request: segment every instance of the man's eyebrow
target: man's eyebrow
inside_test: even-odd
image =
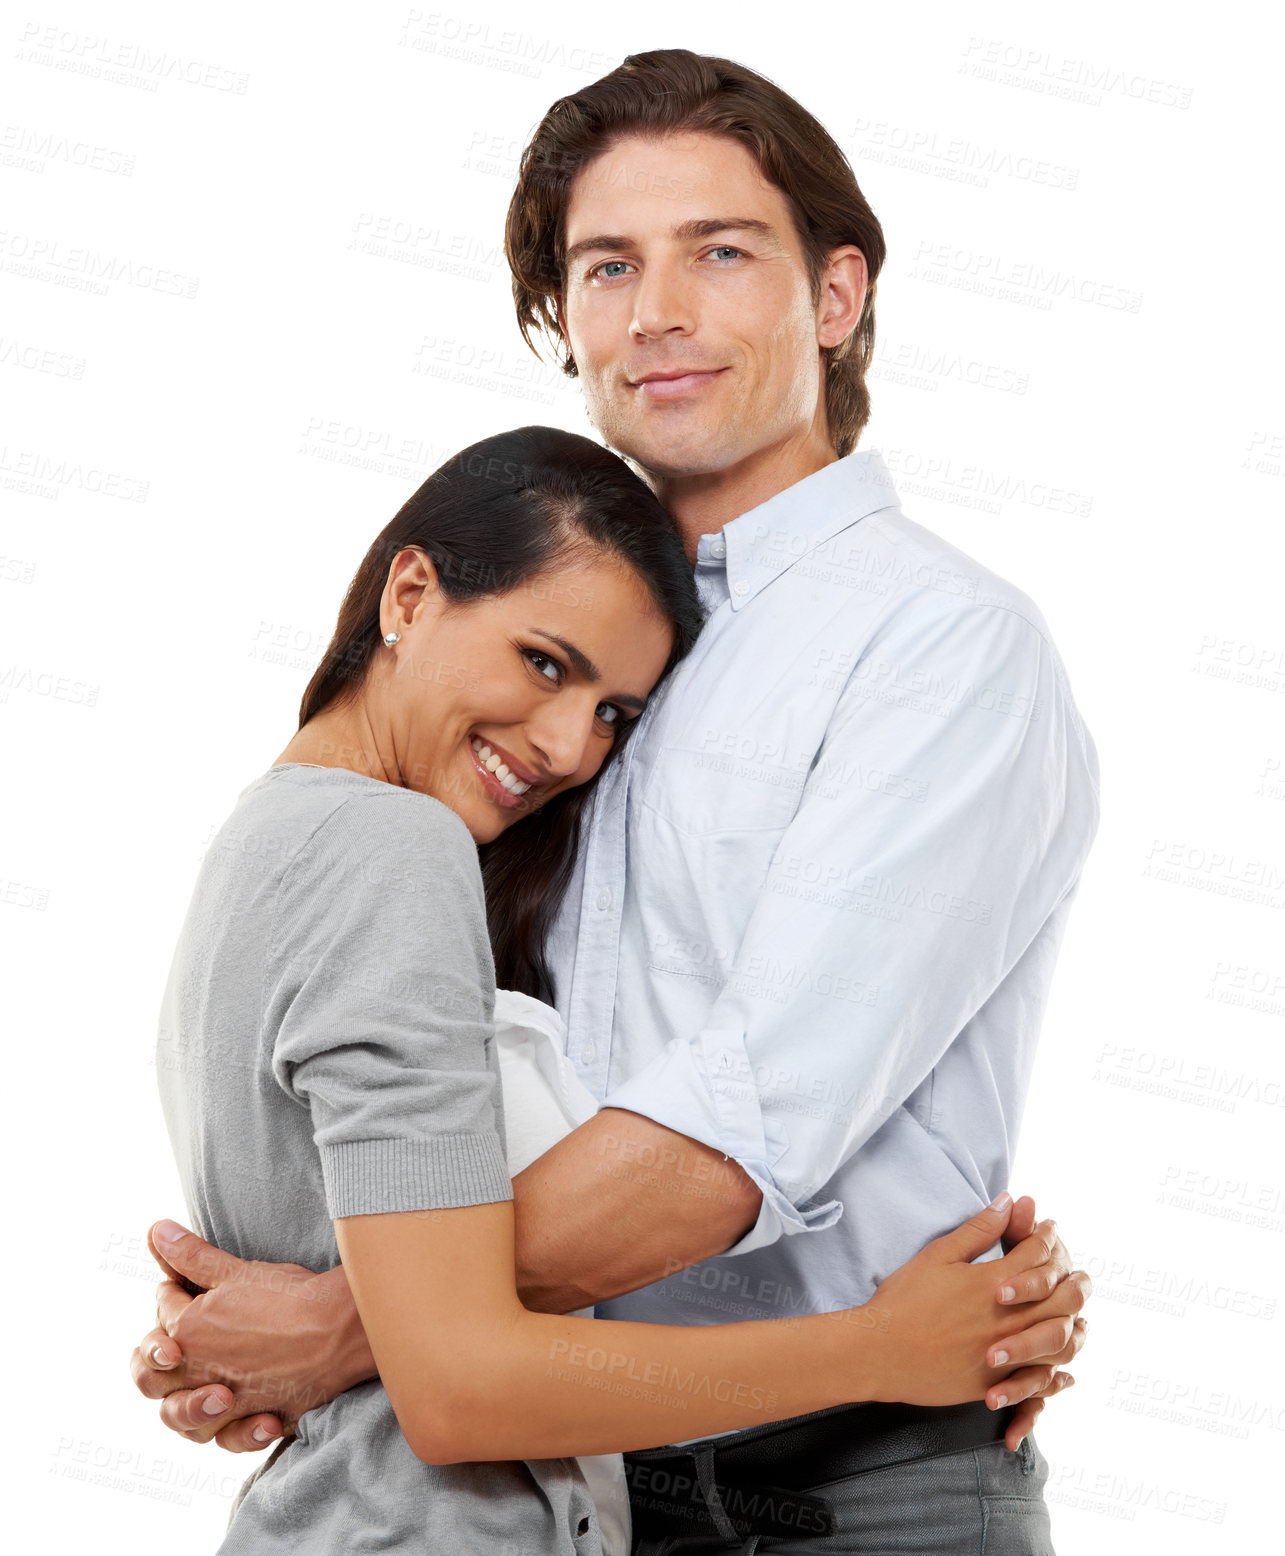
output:
[[[716,217],[688,221],[673,229],[673,236],[680,240],[714,236],[725,231],[746,231],[761,237],[779,240],[777,229],[767,222],[759,219],[731,217]]]
[[[601,680],[601,672],[583,653],[579,648],[565,639],[539,628],[529,627],[526,631],[544,638],[560,647],[566,654],[578,672],[592,683]],[[613,700],[642,711],[646,705],[645,700],[624,693],[615,695]]]
[[[731,231],[748,232],[767,239],[780,241],[780,233],[769,223],[759,219],[739,217],[713,217],[686,221],[672,229],[672,236],[679,241],[703,238]],[[636,240],[622,234],[601,234],[576,242],[566,253],[565,264],[569,267],[585,254],[592,252],[627,249],[633,246]]]

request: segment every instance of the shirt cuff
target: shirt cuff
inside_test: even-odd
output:
[[[777,1181],[772,1168],[789,1142],[782,1140],[770,1151],[757,1088],[741,1030],[704,1030],[690,1038],[673,1039],[651,1063],[610,1093],[598,1106],[636,1112],[733,1158],[762,1192],[762,1204],[755,1225],[720,1257],[746,1253],[771,1245],[784,1236],[827,1229],[839,1220],[844,1206],[836,1199],[799,1206]]]

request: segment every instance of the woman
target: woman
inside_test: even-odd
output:
[[[166,988],[158,1065],[165,1111],[193,1219],[205,1237],[244,1258],[292,1257],[306,1270],[331,1270],[341,1255],[381,1375],[300,1416],[296,1438],[251,1485],[235,1510],[222,1550],[599,1551],[595,1508],[571,1456],[645,1447],[871,1398],[942,1404],[979,1397],[998,1375],[984,1364],[988,1346],[1029,1327],[1056,1361],[1073,1355],[1067,1292],[996,1320],[995,1287],[1044,1260],[1032,1239],[986,1270],[966,1263],[993,1243],[1008,1220],[1005,1205],[928,1248],[883,1283],[871,1313],[684,1329],[528,1312],[515,1293],[511,1196],[494,1037],[494,974],[530,996],[547,992],[541,937],[566,882],[585,796],[659,680],[691,646],[702,620],[685,555],[663,509],[621,461],[584,438],[536,427],[481,441],[433,474],[376,540],[349,589],[330,648],[304,696],[299,729],[273,766],[245,789],[204,860]],[[649,1385],[625,1390],[604,1386],[598,1355]]]

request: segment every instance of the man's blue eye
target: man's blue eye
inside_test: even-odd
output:
[[[602,275],[614,267],[618,267],[622,271],[627,268],[626,262],[620,261],[604,262],[595,269]],[[608,278],[616,278],[612,276]]]

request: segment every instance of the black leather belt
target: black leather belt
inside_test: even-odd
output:
[[[666,1534],[745,1536],[757,1533],[785,1539],[810,1537],[832,1533],[833,1516],[827,1500],[806,1489],[899,1463],[952,1453],[1001,1440],[1015,1408],[991,1411],[981,1401],[943,1408],[872,1402],[847,1405],[680,1446],[630,1452],[623,1455],[635,1533],[648,1538]]]

